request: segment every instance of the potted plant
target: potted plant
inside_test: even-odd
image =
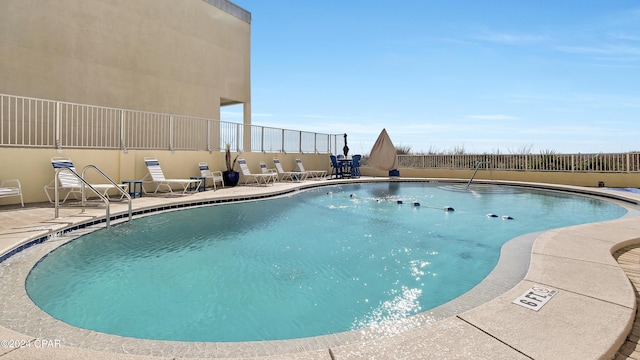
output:
[[[226,166],[227,170],[223,171],[223,178],[225,186],[232,186],[230,187],[236,186],[239,180],[239,172],[235,171],[234,168],[239,154],[237,154],[235,158],[231,162],[231,156],[230,145],[231,144],[227,143],[225,149],[226,149],[225,158]]]

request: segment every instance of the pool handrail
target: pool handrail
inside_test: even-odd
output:
[[[82,173],[82,178],[85,179],[85,174],[87,169],[93,169],[116,188],[121,194],[121,199],[126,196],[128,203],[128,220],[126,221],[131,221],[132,217],[132,200],[130,194],[126,191],[125,191],[123,186],[117,184],[108,176],[101,170],[96,166],[91,164],[84,167]],[[109,227],[109,217],[107,213],[106,227]],[[109,201],[108,197],[106,201]]]
[[[469,180],[467,184],[467,188],[468,188],[476,175],[478,171],[480,166],[484,164],[488,164],[491,162],[489,161],[480,161],[476,164],[474,172]]]
[[[122,193],[122,197],[126,197],[128,201],[128,221],[131,221],[132,215],[132,204],[130,194],[117,184],[103,172],[94,165],[88,165],[83,168],[82,175],[80,175],[70,168],[66,167],[56,169],[55,178],[54,196],[55,200],[54,204],[55,210],[55,219],[59,218],[59,209],[60,205],[59,200],[59,191],[60,183],[59,179],[61,171],[67,171],[78,179],[82,183],[81,198],[81,203],[82,213],[85,213],[85,203],[86,199],[85,194],[85,187],[87,187],[100,197],[105,204],[106,218],[105,217],[106,228],[110,228],[110,203],[109,199],[85,180],[86,169],[94,169]]]

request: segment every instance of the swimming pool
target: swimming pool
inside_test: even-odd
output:
[[[403,183],[353,185],[316,189],[282,199],[201,208],[152,216],[82,237],[58,249],[42,260],[32,271],[27,282],[28,295],[44,310],[59,319],[79,327],[134,337],[194,341],[234,341],[293,338],[344,331],[404,317],[432,308],[464,293],[480,281],[495,266],[501,244],[519,234],[622,216],[626,212],[623,208],[595,199],[549,192],[531,191],[508,187],[474,186],[470,191],[461,186],[418,183]],[[512,216],[513,220],[486,217],[487,213]],[[133,239],[135,228],[141,228],[140,237]],[[456,211],[444,211],[444,206],[452,206]],[[444,265],[452,265],[453,271],[446,271]],[[186,238],[184,228],[192,230]],[[177,230],[175,223],[185,226]]]

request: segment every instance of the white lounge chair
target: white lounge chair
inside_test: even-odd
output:
[[[295,171],[284,171],[284,170],[279,160],[280,159],[273,159],[275,165],[278,173],[280,176],[280,180],[284,180],[299,181],[305,180],[309,174],[307,172]]]
[[[223,188],[225,186],[222,173],[221,171],[211,171],[209,168],[208,164],[205,162],[199,162],[199,167],[201,174],[201,176],[207,179],[211,179],[212,181],[214,190],[216,190],[216,182],[220,182],[221,183]]]
[[[262,173],[258,174],[251,173],[246,162],[245,158],[238,158],[237,161],[240,166],[242,173],[245,178],[245,184],[247,184],[251,181],[252,182],[256,182],[258,185],[263,184],[267,185],[270,182],[274,182],[278,175],[274,173],[266,174]]]
[[[278,179],[278,175],[276,170],[274,169],[268,169],[265,162],[264,161],[260,161],[260,166],[262,173],[262,174],[269,175],[269,177],[267,177],[267,180],[273,182],[274,184],[277,179]]]
[[[63,169],[59,171],[58,179],[59,181],[58,188],[67,192],[66,193],[60,204],[64,203],[68,199],[71,194],[75,200],[82,200],[83,182],[78,178],[82,176],[77,172],[73,163],[69,158],[59,157],[52,157],[51,162],[54,170]],[[128,185],[120,184],[121,185],[116,185],[108,183],[102,184],[96,184],[90,183],[91,186],[102,195],[108,198],[108,191],[120,187],[123,191],[119,191],[120,197],[120,201],[124,196],[124,192],[128,191]],[[45,192],[51,204],[55,202],[54,196],[55,192],[55,177],[49,184],[44,187]],[[90,194],[85,190],[85,199]]]
[[[5,180],[0,183],[0,198],[18,196],[20,197],[22,208],[24,205],[20,181],[16,179],[12,179],[10,180]],[[15,183],[15,186],[9,186],[10,183]]]
[[[296,162],[300,172],[305,172],[309,174],[312,178],[318,179],[326,177],[328,171],[324,170],[305,170],[305,169],[302,163],[301,159],[296,159]]]
[[[173,194],[171,184],[177,184],[183,187],[182,195],[186,194],[190,187],[195,191],[202,185],[202,179],[167,179],[164,174],[158,160],[155,158],[149,157],[145,157],[144,160],[148,170],[148,174],[143,178],[143,182],[147,182],[156,183],[157,185],[153,193],[156,194],[161,187],[164,186],[168,189],[168,192]],[[143,186],[143,191],[146,193]]]

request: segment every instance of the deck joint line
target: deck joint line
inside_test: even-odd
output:
[[[455,315],[456,318],[464,322],[483,333],[515,351],[524,356],[532,360],[534,360],[534,358],[528,355],[520,350],[505,342],[486,331],[472,323],[463,318],[459,315]]]

